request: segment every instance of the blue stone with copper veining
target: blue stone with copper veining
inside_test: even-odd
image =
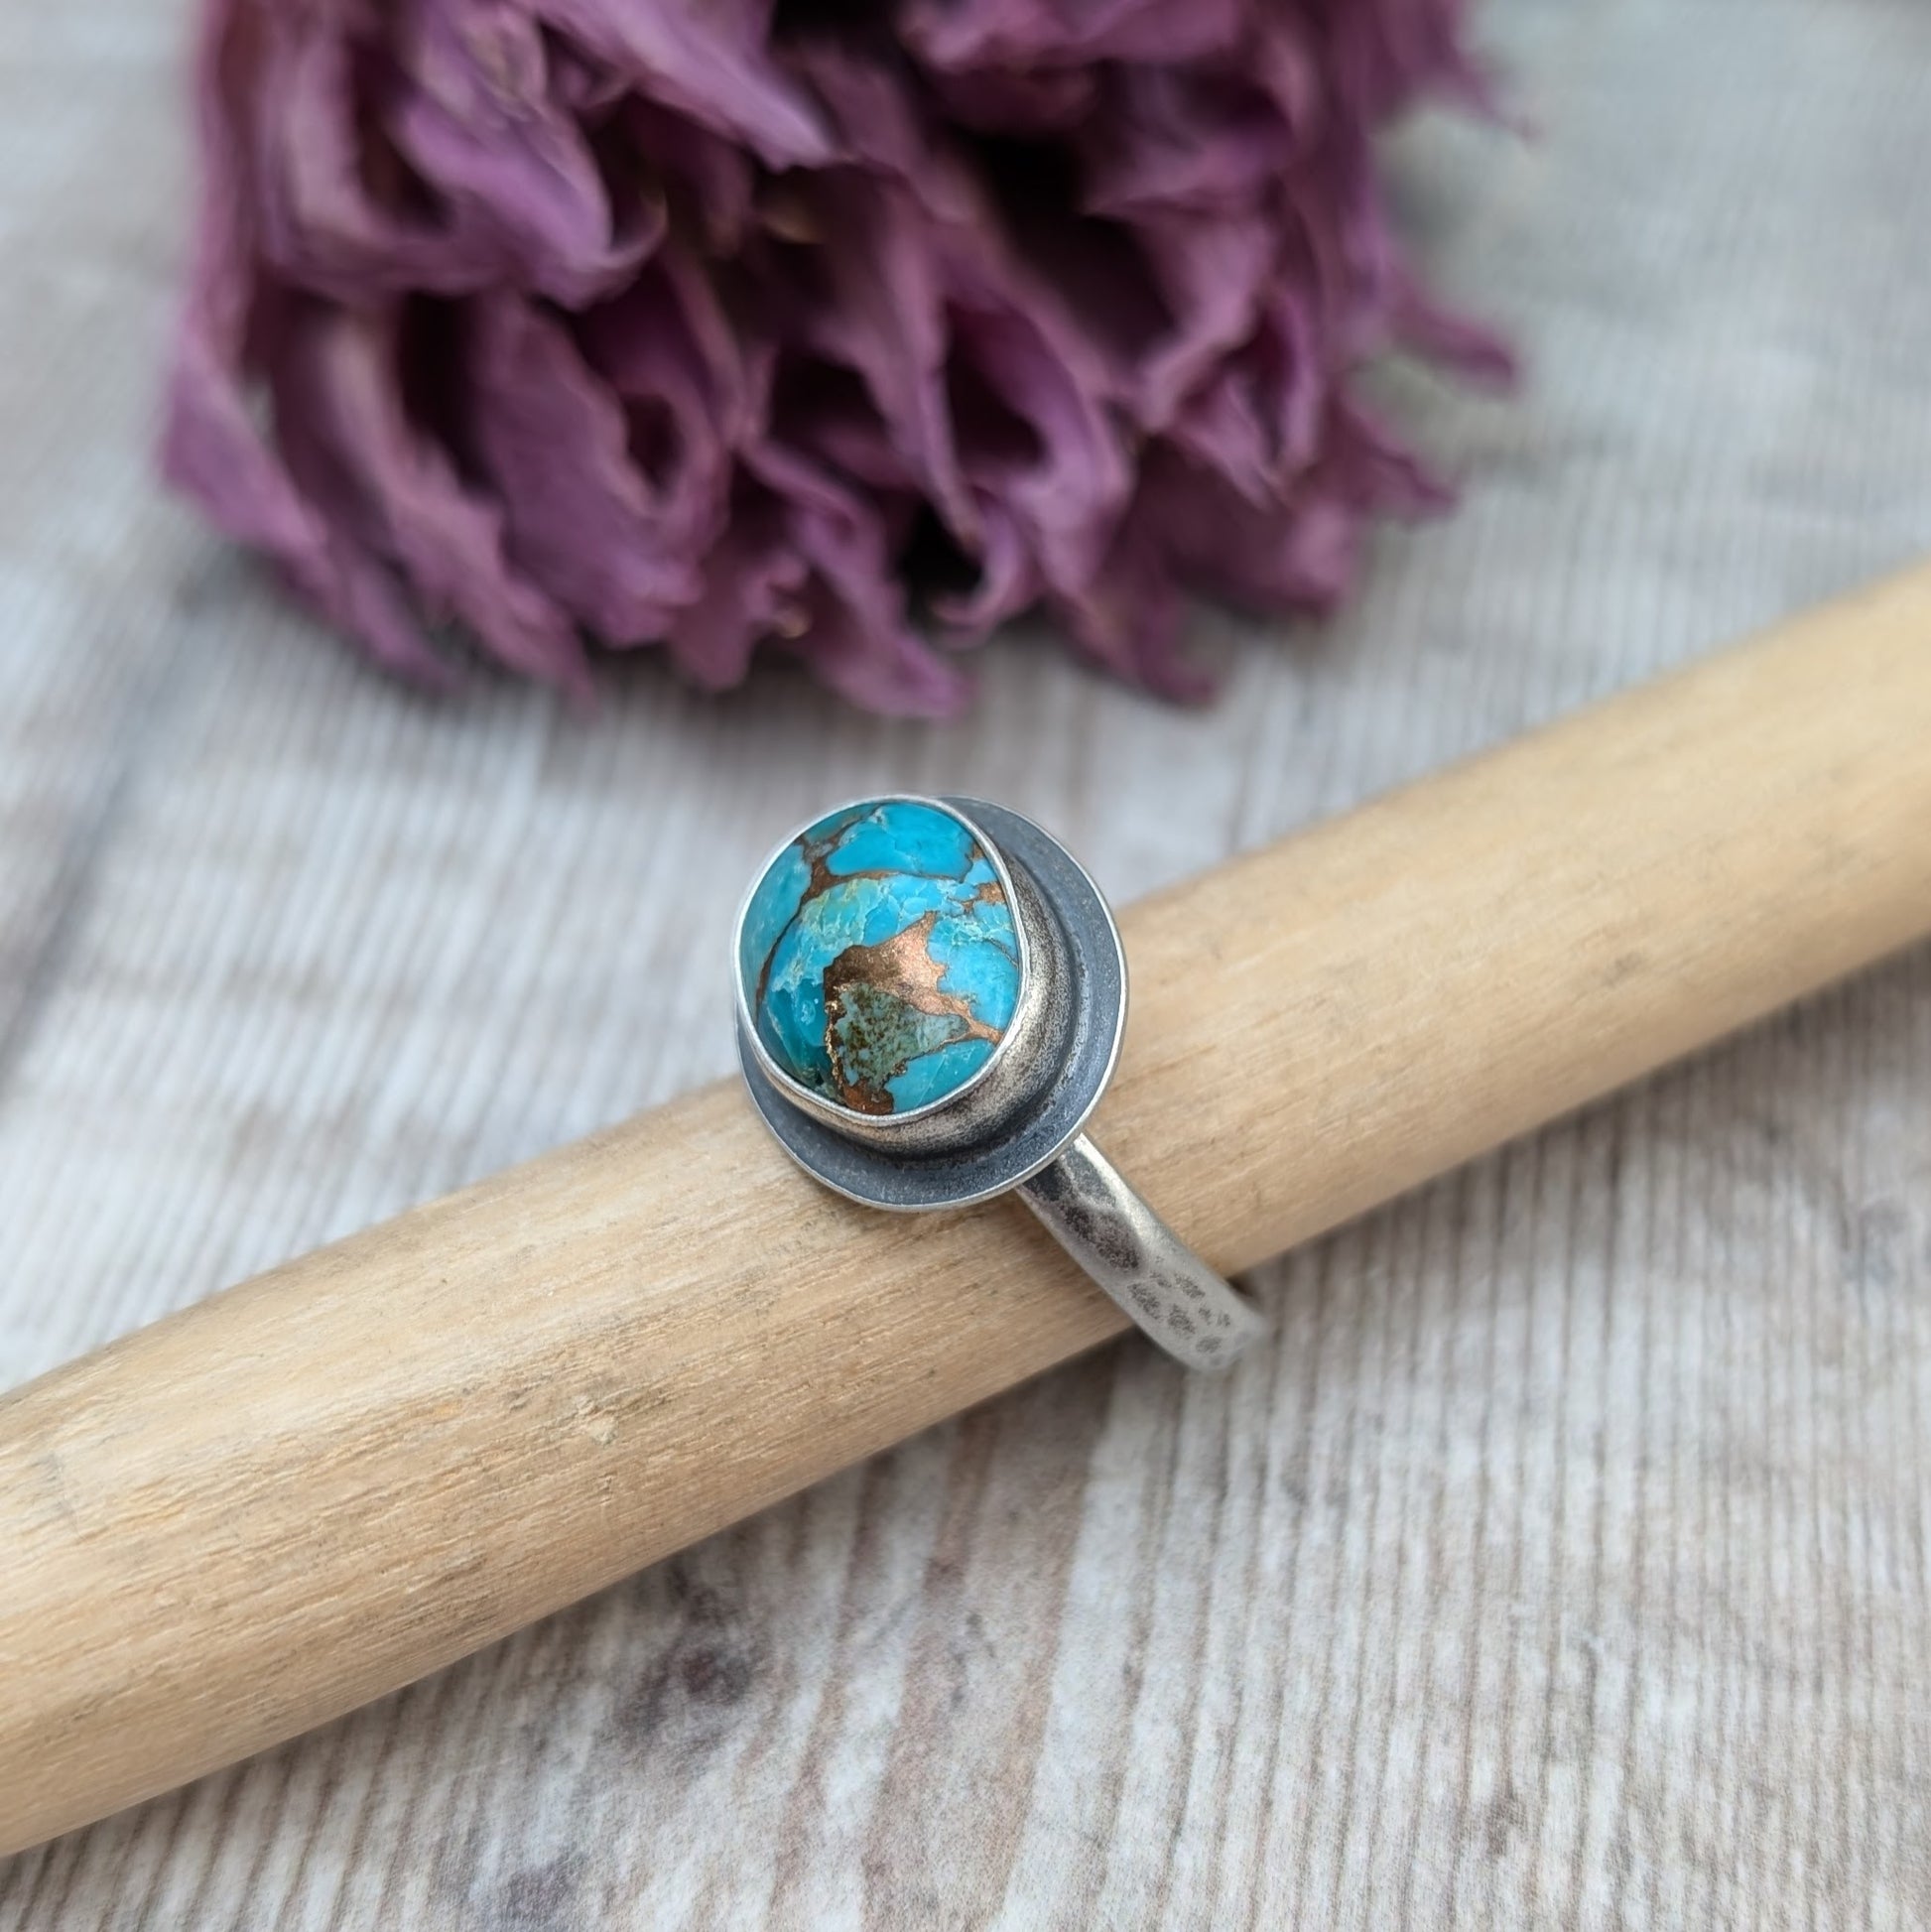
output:
[[[1018,1008],[1021,973],[1013,913],[997,870],[970,828],[941,806],[889,798],[847,807],[815,823],[772,861],[750,897],[740,929],[739,968],[745,999],[759,1039],[778,1066],[804,1086],[854,1111],[877,1115],[907,1112],[953,1095],[986,1065]]]

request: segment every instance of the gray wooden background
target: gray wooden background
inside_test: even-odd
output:
[[[320,1735],[0,1868],[0,1925],[360,1928],[1931,1924],[1931,957],[1918,955],[1262,1273],[1279,1340],[1226,1382],[1190,1381],[1125,1346],[966,1418]],[[438,708],[377,682],[158,495],[145,461],[184,197],[179,0],[0,4],[0,1382],[21,1379],[231,1279],[726,1070],[720,944],[738,884],[775,831],[833,795],[888,785],[990,792],[1058,827],[1127,898],[1931,549],[1931,11],[1918,0],[1495,0],[1485,23],[1541,137],[1424,126],[1401,146],[1402,202],[1443,282],[1520,332],[1535,379],[1519,401],[1471,399],[1418,376],[1392,386],[1406,420],[1470,480],[1459,521],[1385,539],[1359,608],[1324,635],[1201,618],[1228,673],[1220,705],[1182,715],[1095,681],[1032,635],[990,653],[976,716],[949,732],[858,719],[783,674],[714,705],[638,666],[588,722],[504,686]]]

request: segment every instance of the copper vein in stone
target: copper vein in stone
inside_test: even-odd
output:
[[[954,1095],[986,1066],[1019,1004],[1020,965],[1013,913],[995,867],[968,825],[942,807],[913,799],[881,799],[846,808],[811,826],[770,864],[746,907],[738,965],[759,1041],[784,1073],[837,1104],[868,1116],[910,1111]]]

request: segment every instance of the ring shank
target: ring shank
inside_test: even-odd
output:
[[[1054,1161],[1014,1190],[1093,1280],[1163,1350],[1193,1369],[1224,1369],[1264,1332],[1265,1324],[1251,1303],[1181,1240],[1131,1187],[1086,1134],[1081,1132]]]

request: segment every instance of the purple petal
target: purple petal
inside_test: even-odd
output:
[[[246,8],[262,41],[262,64],[247,97],[254,114],[254,173],[258,185],[259,244],[266,260],[295,285],[351,302],[372,293],[419,291],[451,294],[487,287],[510,266],[498,237],[484,227],[459,222],[425,200],[423,188],[386,134],[386,116],[401,89],[398,74],[386,58],[363,55],[338,26],[318,17]]]
[[[536,22],[512,0],[417,0],[403,44],[403,60],[411,85],[398,99],[392,122],[397,146],[439,195],[497,236],[503,254],[531,287],[573,307],[627,280],[662,238],[665,212],[661,196],[634,188],[616,212],[576,113],[554,94],[550,60]]]
[[[765,19],[762,9],[736,0],[535,0],[535,15],[573,36],[649,97],[712,131],[741,142],[772,168],[813,164],[829,157],[825,131],[809,101],[788,82],[763,50]]]
[[[1251,337],[1267,284],[1278,277],[1278,242],[1268,223],[1257,213],[1226,218],[1167,217],[1139,224],[1141,240],[1175,323],[1147,355],[1141,368],[1136,406],[1140,424],[1149,431],[1167,427],[1185,396],[1204,383],[1224,356]]]
[[[752,160],[742,150],[708,128],[633,95],[624,100],[618,120],[619,132],[643,161],[672,182],[682,193],[707,247],[720,258],[734,256],[741,248],[751,217],[756,173]]]
[[[1019,64],[968,67],[961,70],[935,69],[928,77],[935,94],[949,116],[967,128],[1008,136],[1036,137],[1074,130],[1093,112],[1100,84],[1092,68],[1056,68]]]
[[[589,368],[609,386],[622,412],[626,451],[648,484],[652,542],[671,559],[697,558],[720,538],[729,515],[734,452],[749,440],[763,410],[762,374],[746,363],[707,281],[679,256],[671,255],[648,271],[626,294],[586,315],[579,328],[582,352]]]
[[[462,484],[446,453],[406,419],[401,403],[399,328],[391,315],[357,316],[312,308],[290,331],[277,363],[277,415],[289,425],[289,456],[313,498],[327,514],[339,549],[392,564],[414,586],[418,605],[436,620],[453,616],[467,625],[500,662],[511,669],[587,695],[587,668],[573,626],[557,605],[513,573],[504,555],[502,516]]]
[[[1404,269],[1397,277],[1391,331],[1395,339],[1407,348],[1474,381],[1502,388],[1513,384],[1519,376],[1518,358],[1504,337],[1497,331],[1434,301]]]
[[[196,64],[198,121],[204,157],[193,254],[169,385],[160,459],[169,481],[195,499],[218,529],[241,543],[261,548],[285,562],[319,555],[325,539],[320,522],[302,498],[256,423],[247,395],[247,359],[262,301],[253,272],[253,199],[249,157],[230,110],[230,95],[254,83],[246,42],[232,30],[237,9],[224,1],[206,14]]]
[[[873,708],[902,715],[945,716],[956,714],[970,694],[966,679],[912,632],[906,620],[903,590],[891,574],[882,519],[874,506],[846,491],[805,461],[769,446],[752,460],[758,477],[787,501],[790,541],[812,571],[802,595],[797,634],[785,640],[833,690]]]
[[[859,373],[911,475],[964,542],[970,542],[975,515],[955,446],[944,375],[951,338],[945,309],[944,267],[932,228],[908,193],[843,172],[823,177],[815,198],[827,237],[819,253],[826,284],[826,303],[808,319],[809,338],[821,354],[847,362]]]
[[[1046,583],[1069,589],[1093,576],[1128,497],[1131,479],[1123,449],[1100,403],[1102,380],[1096,362],[1079,355],[1064,338],[1056,341],[1035,316],[977,276],[964,276],[953,306],[957,431],[963,466],[975,485],[999,499],[1020,530]]]
[[[1045,588],[1018,522],[997,499],[985,495],[977,508],[977,580],[967,590],[934,596],[931,606],[936,619],[969,640],[981,639],[999,624],[1022,613],[1038,600]]]
[[[704,560],[701,595],[676,620],[667,641],[676,662],[699,686],[716,691],[737,685],[747,674],[755,647],[764,638],[798,639],[809,630],[812,619],[806,600],[811,567],[793,545],[782,501],[753,483],[739,490],[727,529]]]
[[[1314,461],[1321,448],[1322,414],[1331,374],[1322,363],[1322,346],[1307,305],[1278,296],[1268,304],[1249,339],[1220,361],[1211,377],[1181,411],[1171,433],[1176,446],[1213,470],[1252,504],[1266,512],[1275,511],[1301,472]]]
[[[899,31],[919,61],[947,75],[988,71],[1018,72],[1044,65],[1067,67],[1097,62],[1183,62],[1229,50],[1237,41],[1245,14],[1244,0],[912,0],[900,17]]]
[[[519,568],[567,610],[614,645],[646,641],[664,635],[676,611],[696,599],[700,585],[691,558],[675,542],[675,526],[629,453],[627,421],[614,393],[592,373],[560,322],[517,301],[492,299],[470,305],[469,385],[477,458],[504,505],[510,555]]]
[[[1250,84],[1180,70],[1140,66],[1118,70],[1106,111],[1086,129],[1085,205],[1094,212],[1124,216],[1174,210],[1243,213],[1253,209],[1296,153],[1299,138],[1269,98]]]

